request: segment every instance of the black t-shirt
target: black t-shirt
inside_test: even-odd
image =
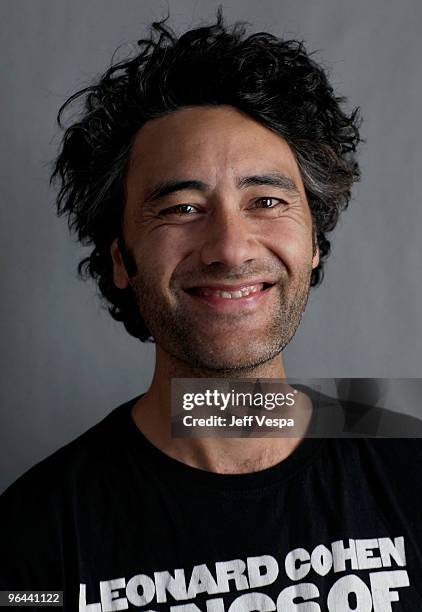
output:
[[[177,612],[246,612],[250,611],[307,612],[389,612],[422,610],[422,486],[421,479],[422,441],[418,439],[305,439],[287,459],[262,471],[246,474],[224,475],[193,468],[162,453],[136,427],[130,413],[136,398],[118,407],[90,430],[28,471],[0,496],[0,590],[63,590],[65,611],[103,612],[130,609]]]

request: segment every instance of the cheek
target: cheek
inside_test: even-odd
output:
[[[269,249],[283,262],[287,269],[291,272],[309,267],[312,263],[313,251],[312,238],[312,234],[309,228],[292,224],[280,224],[277,228],[276,224],[271,230],[270,234],[265,241],[265,245]]]
[[[182,236],[180,232],[170,232],[162,228],[143,238],[142,244],[136,252],[136,258],[139,270],[144,272],[147,277],[156,285],[168,286],[168,282],[179,263],[189,252],[187,245],[189,241],[186,236]]]

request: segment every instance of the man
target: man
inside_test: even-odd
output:
[[[154,24],[152,39],[140,41],[140,54],[109,69],[99,82],[80,93],[85,103],[79,120],[67,128],[54,176],[62,182],[57,204],[83,243],[91,242],[93,250],[80,269],[95,278],[112,314],[135,337],[156,342],[156,366],[149,391],[120,406],[91,430],[30,470],[1,496],[2,546],[0,584],[2,590],[62,590],[65,610],[103,611],[131,609],[185,611],[377,611],[422,609],[422,590],[418,579],[421,567],[420,478],[421,447],[418,441],[294,437],[230,438],[172,438],[170,430],[170,382],[177,378],[284,379],[283,350],[297,330],[311,286],[321,281],[323,264],[330,248],[326,233],[333,229],[359,175],[355,154],[359,139],[357,110],[347,116],[320,68],[299,43],[264,34],[247,35],[241,24],[228,29],[219,13],[216,25],[193,30],[178,38],[162,23]],[[298,401],[308,427],[315,416],[315,403],[311,395],[301,390]]]

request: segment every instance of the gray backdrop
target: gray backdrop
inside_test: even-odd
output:
[[[2,0],[0,10],[3,27],[1,93],[1,182],[2,322],[0,442],[0,491],[25,470],[99,420],[115,406],[146,389],[153,371],[154,347],[133,340],[99,305],[94,286],[76,279],[76,266],[84,251],[68,237],[64,220],[56,220],[48,177],[59,139],[54,117],[63,100],[106,68],[115,49],[122,44],[122,54],[127,54],[152,20],[163,17],[168,6],[175,26],[180,32],[214,16],[218,2],[211,0],[140,1],[128,0]],[[221,1],[228,20],[246,19],[253,23],[252,30],[267,30],[279,35],[304,39],[329,71],[336,90],[361,107],[364,119],[362,132],[367,141],[361,152],[363,179],[334,236],[334,248],[323,285],[313,292],[301,327],[285,354],[288,376],[330,377],[421,377],[421,248],[422,211],[419,180],[422,134],[421,109],[422,5],[419,0],[287,0]]]

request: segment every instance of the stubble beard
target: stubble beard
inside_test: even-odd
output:
[[[235,335],[224,342],[224,347],[210,340],[210,336],[201,332],[190,312],[177,299],[175,307],[171,308],[164,296],[156,290],[153,278],[149,279],[145,273],[137,273],[131,280],[131,285],[136,297],[139,309],[144,321],[156,343],[167,353],[176,360],[182,362],[190,368],[199,370],[211,376],[222,376],[251,373],[258,367],[275,358],[287,345],[294,335],[300,323],[309,297],[312,268],[310,266],[296,272],[295,277],[281,281],[270,290],[277,292],[276,306],[272,305],[273,313],[266,329],[260,331],[258,338],[251,338],[250,334],[241,345]]]

